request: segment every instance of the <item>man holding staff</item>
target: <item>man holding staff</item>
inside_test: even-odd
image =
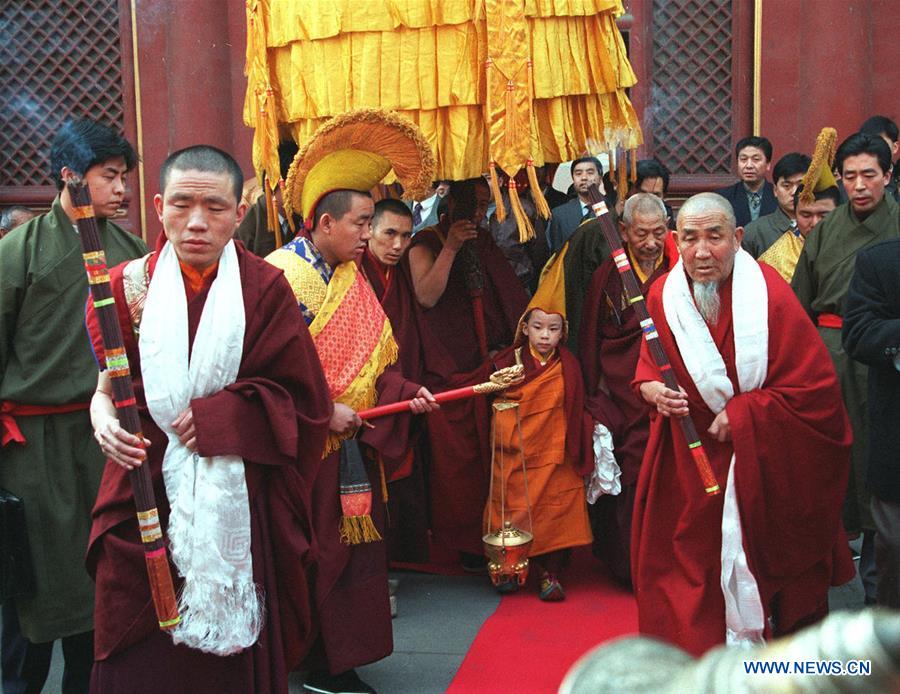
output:
[[[645,340],[633,384],[652,409],[650,436],[639,475],[634,518],[632,571],[641,631],[674,643],[698,655],[718,644],[752,642],[794,631],[827,615],[827,587],[853,578],[853,568],[840,523],[840,509],[849,471],[850,432],[835,373],[822,343],[787,284],[768,266],[760,265],[740,247],[742,235],[727,200],[709,192],[690,198],[679,211],[676,236],[682,259],[648,292],[648,309],[682,392],[667,388]],[[705,492],[677,419],[690,413],[723,494],[712,496]]]
[[[111,269],[110,277],[141,416],[143,441],[119,427],[107,373],[101,372],[90,410],[95,433],[108,460],[96,506],[87,563],[96,580],[96,644],[92,688],[99,692],[288,692],[288,670],[299,664],[313,638],[305,571],[309,542],[307,501],[332,412],[324,377],[305,324],[297,320],[293,294],[281,273],[231,240],[247,207],[239,200],[243,181],[240,168],[228,154],[209,146],[193,146],[170,155],[162,166],[155,206],[164,229],[154,253]],[[162,527],[168,540],[182,621],[168,634],[160,631],[154,614],[128,470],[149,464]],[[89,304],[88,325],[99,358],[102,351],[95,310]]]
[[[0,241],[0,427],[3,445],[0,454],[0,486],[23,499],[35,578],[34,592],[3,601],[3,688],[40,691],[49,671],[54,640],[61,639],[65,658],[64,691],[86,691],[92,662],[92,613],[94,586],[82,563],[90,529],[90,515],[100,482],[103,460],[89,426],[88,403],[96,381],[96,367],[84,334],[84,304],[88,288],[75,221],[77,217],[64,182],[76,177],[89,187],[101,238],[111,263],[119,263],[147,252],[143,242],[111,221],[123,205],[127,173],[138,163],[132,145],[114,130],[91,120],[66,123],[54,137],[50,152],[51,174],[60,191],[49,212],[16,228]]]

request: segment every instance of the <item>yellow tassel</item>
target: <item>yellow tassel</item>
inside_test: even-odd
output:
[[[342,516],[339,531],[341,542],[348,545],[355,545],[373,542],[382,540],[381,536],[378,532],[370,515],[362,516]]]
[[[296,236],[297,231],[295,221],[294,223],[293,214],[288,213],[284,206],[284,202],[286,199],[285,182],[284,178],[280,178],[278,183],[281,193],[282,205],[288,224],[293,236]]]
[[[264,180],[263,185],[266,203],[267,217],[267,227],[270,232],[274,234],[275,238],[275,247],[280,249],[283,243],[277,209],[273,191]]]
[[[631,160],[630,179],[631,183],[635,182],[637,178],[636,170],[637,162],[637,149],[631,151]]]
[[[618,168],[618,174],[617,192],[620,197],[625,197],[627,194],[627,152],[623,150],[623,162],[621,162]]]
[[[503,200],[500,189],[499,180],[496,170],[496,166],[493,161],[489,164],[490,176],[490,185],[492,193],[496,206],[496,213],[498,222],[504,222],[507,217],[506,209]]]
[[[608,162],[608,171],[610,180],[615,180],[615,165],[614,160],[615,154],[615,150],[610,150],[607,152]]]
[[[533,159],[529,158],[527,161],[526,167],[532,198],[535,204],[537,212],[544,219],[550,219],[551,213],[549,206],[542,192],[540,183],[538,181]]]
[[[533,227],[524,210],[517,191],[517,186],[514,180],[510,179],[508,186],[510,203],[519,233],[519,243],[525,243],[534,238],[535,234]]]

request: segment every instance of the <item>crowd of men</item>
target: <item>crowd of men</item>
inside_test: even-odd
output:
[[[641,630],[699,654],[720,643],[755,643],[797,630],[826,616],[828,589],[855,577],[848,539],[862,537],[859,571],[868,603],[900,608],[900,440],[900,210],[897,187],[898,129],[887,117],[872,117],[838,146],[774,156],[764,137],[744,137],[735,147],[738,183],[689,198],[674,215],[667,198],[670,172],[657,159],[639,161],[629,189],[617,191],[600,161],[589,155],[572,162],[569,193],[552,188],[554,166],[543,169],[541,197],[555,202],[549,222],[539,217],[536,190],[519,193],[536,237],[520,242],[513,214],[503,219],[487,178],[437,183],[423,200],[373,199],[371,192],[391,167],[392,151],[364,157],[327,142],[351,141],[373,125],[348,119],[321,136],[321,148],[285,148],[280,248],[265,223],[266,200],[246,201],[241,167],[229,154],[202,144],[172,153],[161,168],[154,204],[162,229],[153,250],[115,222],[137,154],[121,134],[91,120],[71,121],[54,137],[49,167],[60,193],[43,215],[15,205],[0,215],[0,487],[23,500],[34,584],[3,596],[1,649],[4,692],[41,691],[55,640],[62,640],[65,692],[128,692],[179,691],[286,692],[289,672],[303,669],[309,692],[370,692],[353,670],[392,651],[387,575],[389,562],[424,563],[447,549],[470,571],[485,571],[482,538],[491,477],[490,412],[479,397],[438,407],[435,395],[505,364],[495,357],[529,336],[531,310],[558,314],[590,419],[611,433],[621,484],[620,493],[603,495],[589,508],[594,554],[636,596]],[[88,293],[69,180],[89,186],[141,417],[141,435],[128,434],[119,423],[97,311]],[[129,472],[148,464],[179,595],[181,623],[161,629],[153,606]],[[610,253],[591,193],[599,187],[618,226],[625,252]],[[624,266],[633,268],[652,320],[642,320],[623,278]],[[541,599],[563,599],[557,565],[542,568]],[[558,310],[534,303],[551,275],[565,288]],[[402,413],[364,423],[358,413],[374,405],[406,401]],[[531,352],[537,373],[561,351]],[[703,458],[719,487],[704,485],[696,467]],[[568,429],[557,462],[573,457]],[[689,416],[700,436],[691,442],[682,424]],[[570,395],[556,403],[572,422]]]

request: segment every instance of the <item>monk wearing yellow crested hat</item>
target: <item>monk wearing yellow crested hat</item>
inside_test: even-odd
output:
[[[311,516],[319,552],[310,589],[319,636],[302,668],[309,671],[305,688],[318,692],[373,692],[356,674],[353,668],[383,658],[393,651],[387,577],[387,555],[383,541],[385,473],[382,460],[401,460],[406,450],[410,416],[379,419],[375,428],[362,428],[357,411],[377,404],[409,399],[411,413],[423,413],[438,408],[430,391],[404,378],[397,364],[398,350],[390,322],[357,264],[366,248],[375,208],[370,191],[392,171],[410,196],[419,197],[430,185],[434,172],[433,154],[416,126],[396,114],[373,110],[362,110],[340,115],[324,124],[297,153],[286,180],[286,208],[301,213],[307,232],[270,254],[266,260],[283,270],[297,300],[301,317],[308,325],[326,376],[333,405],[330,433],[317,470],[301,471],[312,479]]]
[[[796,227],[787,231],[757,259],[772,266],[787,282],[791,281],[806,238],[815,226],[837,207],[840,202],[839,190],[832,170],[836,140],[836,131],[832,128],[824,128],[818,136],[812,161],[794,195],[794,212]]]

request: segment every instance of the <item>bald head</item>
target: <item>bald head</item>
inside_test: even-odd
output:
[[[716,193],[707,192],[694,195],[687,199],[680,209],[677,217],[676,226],[680,232],[684,218],[717,214],[723,215],[731,231],[736,229],[736,220],[732,206],[725,198]]]
[[[717,284],[731,275],[735,256],[738,252],[743,235],[743,228],[736,227],[733,209],[726,199],[714,193],[702,193],[689,198],[680,209],[677,220],[677,241],[685,269],[694,282]]]
[[[667,234],[667,213],[663,201],[655,195],[646,193],[638,193],[628,198],[625,203],[621,228],[621,235],[631,254],[646,275],[652,274],[658,263],[663,251]]]
[[[668,216],[664,203],[658,196],[648,193],[637,193],[628,198],[624,203],[623,216],[623,223],[627,226],[631,226],[634,222],[635,216],[639,214],[645,217],[659,218],[664,225]]]

